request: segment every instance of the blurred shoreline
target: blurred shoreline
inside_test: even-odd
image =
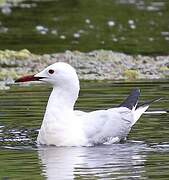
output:
[[[24,50],[16,51],[8,50],[0,51],[0,80],[7,82],[11,81],[23,75],[30,74],[34,74],[40,71],[49,65],[59,61],[68,63],[72,65],[77,71],[78,75],[81,80],[130,80],[153,79],[165,79],[169,77],[169,56],[155,56],[155,57],[139,55],[129,55],[106,50],[98,50],[85,53],[77,51],[66,51],[63,53],[59,53],[39,55],[33,54],[26,49],[22,49]]]

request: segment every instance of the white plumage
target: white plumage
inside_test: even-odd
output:
[[[139,118],[147,109],[148,105],[136,109],[137,102],[139,94],[137,89],[137,94],[133,97],[133,94],[131,94],[131,98],[135,98],[134,101],[124,102],[121,107],[106,109],[108,110],[100,110],[87,113],[87,112],[78,111],[74,110],[74,105],[78,97],[80,87],[78,77],[74,68],[69,65],[65,63],[60,62],[49,66],[45,69],[31,78],[21,78],[16,82],[21,82],[31,80],[40,80],[52,84],[53,88],[52,92],[49,98],[44,117],[39,133],[37,140],[38,144],[52,145],[61,146],[90,146],[98,144],[111,144],[117,142],[126,138],[131,128]],[[132,108],[126,106],[127,102]],[[127,100],[131,100],[129,96]]]

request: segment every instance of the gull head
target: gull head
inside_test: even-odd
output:
[[[40,81],[52,84],[55,87],[65,87],[79,86],[79,82],[77,74],[74,68],[68,64],[66,63],[61,62],[57,62],[49,66],[40,72],[34,75],[25,76],[18,79],[14,82],[21,82],[36,81]]]

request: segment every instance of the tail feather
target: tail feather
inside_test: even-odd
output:
[[[153,113],[153,112],[144,112],[149,108],[150,104],[151,104],[158,101],[162,99],[163,98],[158,98],[148,101],[145,102],[141,104],[138,104],[138,100],[140,95],[140,90],[137,88],[136,88],[132,90],[130,94],[120,105],[120,107],[125,107],[131,110],[132,110],[134,118],[133,123],[132,121],[132,125],[134,125],[143,113],[144,114],[148,114]],[[167,113],[167,111],[154,111],[155,114],[156,113]]]
[[[134,125],[141,116],[149,107],[149,105],[145,106],[142,106],[133,111],[134,120],[133,121],[132,125]]]
[[[165,114],[169,113],[169,111],[161,110],[157,110],[159,111],[147,111],[143,113],[145,114]]]
[[[145,112],[153,102],[156,102],[162,99],[163,98],[157,98],[149,101],[147,101],[142,104],[137,106],[135,110],[133,112],[134,118],[134,120],[132,124],[133,126],[144,112],[145,114]]]

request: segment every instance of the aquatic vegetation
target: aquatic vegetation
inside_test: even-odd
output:
[[[162,66],[160,69],[160,71],[169,71],[169,67],[165,66]]]
[[[162,78],[167,78],[168,80],[169,76],[169,69],[168,64],[167,66],[163,66],[159,68],[159,72],[160,70],[162,74],[161,77]]]
[[[125,70],[124,73],[124,77],[129,80],[134,80],[138,79],[139,75],[138,71],[136,70],[128,69],[130,70]]]
[[[3,50],[5,51],[0,50],[0,63],[11,60],[21,60],[30,58],[32,55],[27,49],[24,49],[19,51],[7,50]]]
[[[3,68],[2,70],[1,68],[0,75],[0,80],[4,80],[6,78],[11,78],[9,77],[16,78],[18,77],[17,73],[14,69],[8,70]]]
[[[7,0],[0,0],[0,4],[4,4],[6,1]]]
[[[22,0],[0,0],[0,5],[5,5],[6,3],[10,3],[14,4],[24,1]]]

